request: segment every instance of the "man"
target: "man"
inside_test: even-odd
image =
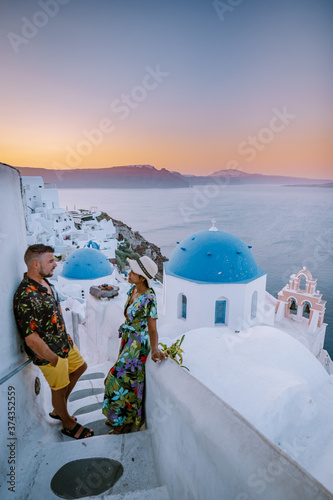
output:
[[[80,439],[93,436],[93,431],[78,424],[74,418],[68,414],[67,405],[68,398],[76,383],[87,367],[79,351],[66,331],[60,305],[56,291],[46,278],[52,276],[56,265],[53,248],[42,244],[30,245],[25,253],[24,259],[28,269],[14,296],[14,314],[20,335],[24,338],[26,351],[29,357],[42,371],[51,389],[52,396],[53,412],[48,415],[62,421],[63,426],[62,433],[76,439]]]

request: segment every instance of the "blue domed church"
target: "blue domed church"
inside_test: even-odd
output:
[[[114,270],[107,257],[98,249],[92,245],[76,250],[65,259],[63,266],[62,271],[58,276],[58,281],[64,292],[76,298],[86,299],[89,293],[90,286],[95,285],[99,285],[103,283],[111,283],[111,276]]]
[[[264,308],[266,289],[266,273],[258,267],[255,260],[250,247],[237,237],[229,233],[220,231],[213,225],[210,230],[196,232],[178,243],[169,260],[164,265],[164,295],[165,313],[168,318],[186,323],[186,329],[216,326],[226,326],[232,330],[239,331],[261,321],[261,316],[265,315]]]
[[[74,252],[65,260],[62,272],[62,276],[69,279],[84,280],[93,280],[107,276],[112,274],[112,268],[110,263],[106,256],[99,250],[95,247],[84,247]]]

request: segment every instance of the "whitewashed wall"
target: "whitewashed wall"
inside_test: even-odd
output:
[[[160,484],[167,484],[171,499],[194,500],[249,500],[260,498],[272,500],[290,499],[314,500],[332,500],[332,495],[318,482],[270,442],[233,409],[185,370],[181,368],[172,360],[168,360],[157,366],[149,359],[147,363],[147,383],[146,412],[148,427],[151,431],[155,464]]]
[[[34,209],[38,206],[42,206],[42,192],[44,188],[44,182],[42,176],[27,176],[22,178],[22,185],[25,191],[27,206]],[[30,211],[28,208],[28,214]]]
[[[164,294],[165,308],[165,314],[169,321],[173,322],[177,320],[186,323],[186,330],[207,326],[212,327],[215,325],[215,302],[221,297],[226,297],[229,301],[227,316],[227,326],[232,330],[240,330],[248,328],[253,322],[257,323],[263,321],[266,287],[266,275],[245,284],[199,284],[194,282],[168,275],[165,272],[164,277],[165,290]],[[184,294],[187,298],[187,319],[178,318],[178,300],[179,294]],[[256,319],[251,321],[251,305],[252,295],[256,290],[258,293],[258,310]]]
[[[114,279],[112,274],[99,278],[86,280],[82,279],[76,279],[66,278],[59,274],[57,276],[58,283],[57,286],[65,295],[69,295],[76,298],[87,300],[91,286],[97,286],[103,284],[114,284]]]
[[[23,256],[26,248],[25,225],[21,198],[20,179],[18,171],[12,168],[0,164],[0,247],[1,257],[0,261],[1,277],[0,297],[1,319],[2,326],[1,331],[0,372],[2,376],[19,363],[23,362],[25,357],[20,347],[22,343],[18,341],[12,307],[13,294],[22,278],[26,267],[23,260]]]
[[[0,380],[28,359],[23,349],[23,344],[17,332],[13,312],[12,302],[14,293],[21,280],[26,269],[23,258],[26,247],[25,225],[21,195],[20,176],[18,170],[0,163],[0,274],[1,278],[0,295],[1,340],[0,359]],[[7,474],[14,472],[10,467],[15,467],[16,481],[18,481],[19,467],[17,460],[20,449],[20,436],[27,435],[38,425],[39,418],[44,411],[43,399],[45,395],[42,387],[41,393],[37,396],[35,392],[35,382],[36,376],[41,377],[37,368],[30,364],[19,373],[0,385],[0,439],[1,443],[0,464],[0,499],[15,498],[15,494],[7,488],[11,486],[7,481],[11,478]],[[7,445],[13,442],[12,448]],[[14,462],[8,463],[13,458]],[[9,434],[14,431],[14,435]]]
[[[89,294],[88,293],[86,307],[86,328],[80,332],[80,350],[84,358],[89,359],[89,366],[107,361],[110,361],[110,367],[116,361],[118,356],[120,343],[118,332],[118,328],[124,320],[123,308],[114,300],[100,300]]]

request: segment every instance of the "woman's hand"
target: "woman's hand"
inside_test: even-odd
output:
[[[153,361],[159,363],[163,360],[170,356],[168,356],[168,354],[163,352],[158,349],[158,335],[156,325],[156,319],[149,317],[148,318],[147,322],[148,326],[148,331],[150,339],[151,349],[151,357]]]
[[[169,357],[168,354],[163,352],[158,349],[154,349],[156,350],[152,350],[151,355],[152,360],[157,363],[159,363],[163,360]]]

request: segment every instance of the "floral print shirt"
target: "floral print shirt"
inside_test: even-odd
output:
[[[19,333],[24,339],[33,333],[36,332],[52,351],[62,358],[67,358],[70,347],[73,347],[73,342],[70,336],[66,332],[65,326],[57,293],[50,283],[46,280],[53,292],[52,296],[45,287],[25,275],[14,296],[14,314]],[[45,365],[50,363],[36,354],[25,344],[25,349],[27,354],[34,364],[39,365]]]

